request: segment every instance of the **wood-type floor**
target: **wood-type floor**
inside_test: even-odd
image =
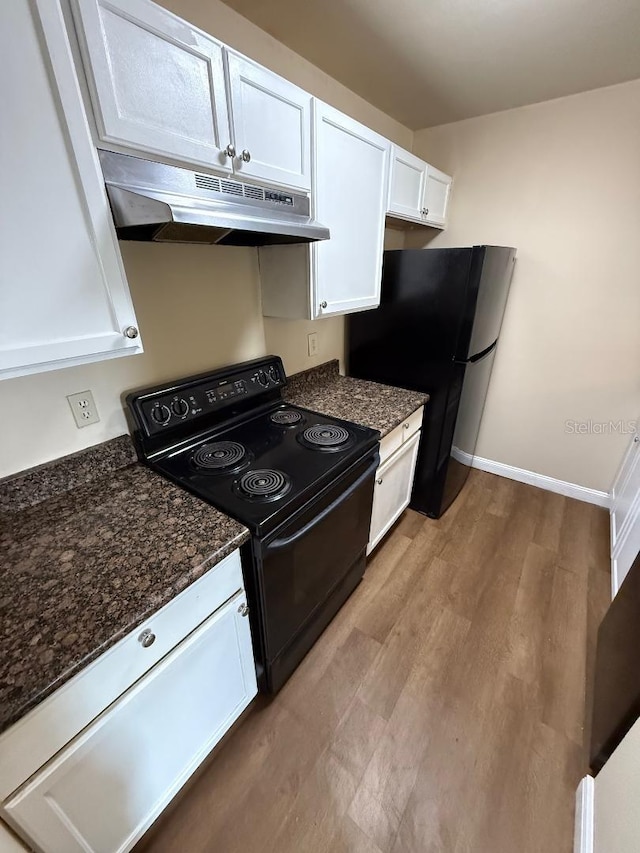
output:
[[[575,788],[586,771],[585,703],[597,625],[609,601],[608,515],[605,510],[475,470],[460,497],[442,519],[434,522],[409,510],[369,561],[365,578],[276,699],[259,698],[180,797],[159,820],[136,849],[148,853],[448,853],[571,853]]]

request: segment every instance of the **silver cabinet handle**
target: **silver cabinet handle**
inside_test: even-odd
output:
[[[250,162],[251,158],[250,152],[246,149],[245,148],[242,152],[241,157],[242,161],[246,162]]]
[[[404,423],[403,427],[405,428],[403,429],[409,429],[410,425],[409,423]]]
[[[428,208],[424,210],[425,215],[428,216],[429,212],[429,209]]]
[[[638,435],[637,434],[634,438],[634,443],[636,443],[640,442],[640,436]]]
[[[150,629],[146,629],[138,636],[138,640],[144,648],[148,648],[155,642],[156,636]]]
[[[123,333],[126,338],[130,339],[134,339],[138,337],[139,333],[138,329],[134,326],[129,326],[124,329]]]
[[[376,482],[379,486],[380,485],[383,483],[383,479],[381,478],[377,478]]]
[[[234,146],[230,143],[229,143],[223,153],[225,153],[227,157],[231,158],[235,157],[236,153],[236,150]]]
[[[327,301],[322,301],[320,304],[320,308],[322,309],[326,309],[328,304]]]
[[[242,603],[238,608],[238,612],[241,616],[246,617],[249,613],[249,608],[247,604],[246,603]]]

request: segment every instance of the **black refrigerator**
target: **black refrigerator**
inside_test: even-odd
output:
[[[467,478],[473,457],[515,261],[516,250],[508,247],[476,246],[467,248],[386,251],[384,257],[381,303],[377,309],[350,315],[348,319],[348,373],[352,376],[428,393],[431,397],[426,407],[411,504],[412,508],[433,518],[439,518],[456,497]]]

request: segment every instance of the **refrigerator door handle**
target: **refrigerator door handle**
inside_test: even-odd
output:
[[[481,360],[491,353],[495,349],[497,345],[497,339],[483,350],[475,354],[467,359],[462,361],[456,360],[455,363],[462,364],[472,364],[477,362]]]

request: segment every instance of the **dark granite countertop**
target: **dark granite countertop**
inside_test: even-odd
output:
[[[0,731],[5,729],[249,538],[243,526],[134,461],[136,457],[128,435],[102,445],[0,482],[0,551],[2,558],[0,577]]]
[[[354,422],[380,431],[382,436],[388,434],[413,412],[429,400],[429,396],[423,393],[402,389],[368,381],[340,375],[338,361],[334,360],[290,377],[284,395],[287,402],[330,416]]]

